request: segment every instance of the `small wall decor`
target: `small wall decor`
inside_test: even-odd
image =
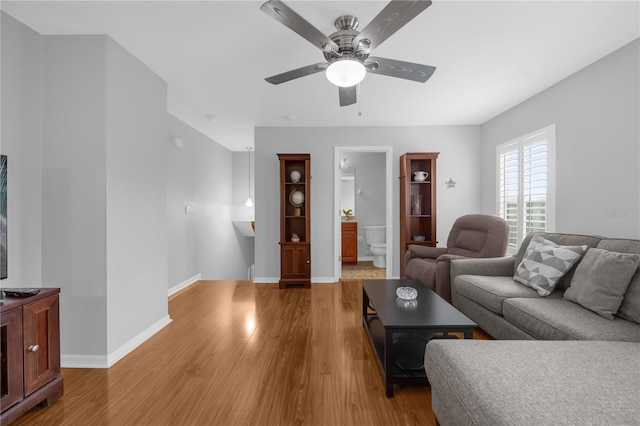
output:
[[[449,180],[445,182],[447,188],[454,188],[456,186],[457,182],[453,181],[451,177],[450,178]]]

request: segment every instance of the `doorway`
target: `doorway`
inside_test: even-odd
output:
[[[388,146],[335,146],[334,151],[334,276],[336,283],[342,275],[342,222],[345,218],[343,210],[351,210],[354,216],[351,220],[357,222],[358,250],[358,263],[345,267],[345,273],[352,277],[354,273],[367,278],[370,273],[372,278],[391,278],[393,266],[392,209],[393,190],[392,167],[393,149]],[[373,256],[368,251],[364,229],[364,225],[385,225],[386,257],[384,269],[373,266]],[[343,200],[341,196],[344,191],[349,191]]]

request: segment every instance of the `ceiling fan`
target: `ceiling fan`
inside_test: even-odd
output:
[[[262,11],[289,28],[322,50],[326,62],[320,62],[266,78],[267,82],[275,85],[309,75],[324,71],[331,82],[339,87],[340,106],[348,106],[357,103],[356,85],[365,77],[367,72],[425,83],[432,75],[436,68],[431,66],[378,57],[369,56],[372,50],[381,44],[394,33],[432,4],[430,0],[407,1],[393,0],[360,32],[356,31],[359,23],[355,16],[346,15],[336,18],[335,25],[338,31],[326,36],[281,1],[269,0],[260,7]]]

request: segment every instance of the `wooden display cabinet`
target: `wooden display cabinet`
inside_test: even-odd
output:
[[[310,201],[310,154],[277,154],[280,164],[280,262],[281,276],[278,287],[283,288],[290,284],[301,284],[309,289],[311,282],[311,274]]]
[[[433,247],[437,246],[436,229],[436,161],[439,153],[405,153],[400,158],[400,261],[400,276],[405,277],[404,266],[405,253],[410,244],[424,245]],[[424,172],[428,174],[425,179],[416,178],[416,172]]]
[[[341,226],[341,258],[342,264],[357,264],[358,258],[358,245],[357,226],[357,222],[353,221],[342,221]]]
[[[1,386],[0,407],[0,424],[7,425],[36,405],[48,405],[63,395],[63,382],[60,365],[59,292],[57,288],[42,288],[38,295],[27,297],[7,297],[0,301],[0,319],[1,367],[0,382]]]

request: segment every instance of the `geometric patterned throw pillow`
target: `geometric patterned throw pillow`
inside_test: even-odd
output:
[[[546,296],[551,294],[561,277],[569,271],[574,264],[576,264],[588,249],[587,245],[575,246],[561,246],[538,235],[532,238],[521,263],[517,268],[513,279],[518,282],[536,290],[540,296]]]

